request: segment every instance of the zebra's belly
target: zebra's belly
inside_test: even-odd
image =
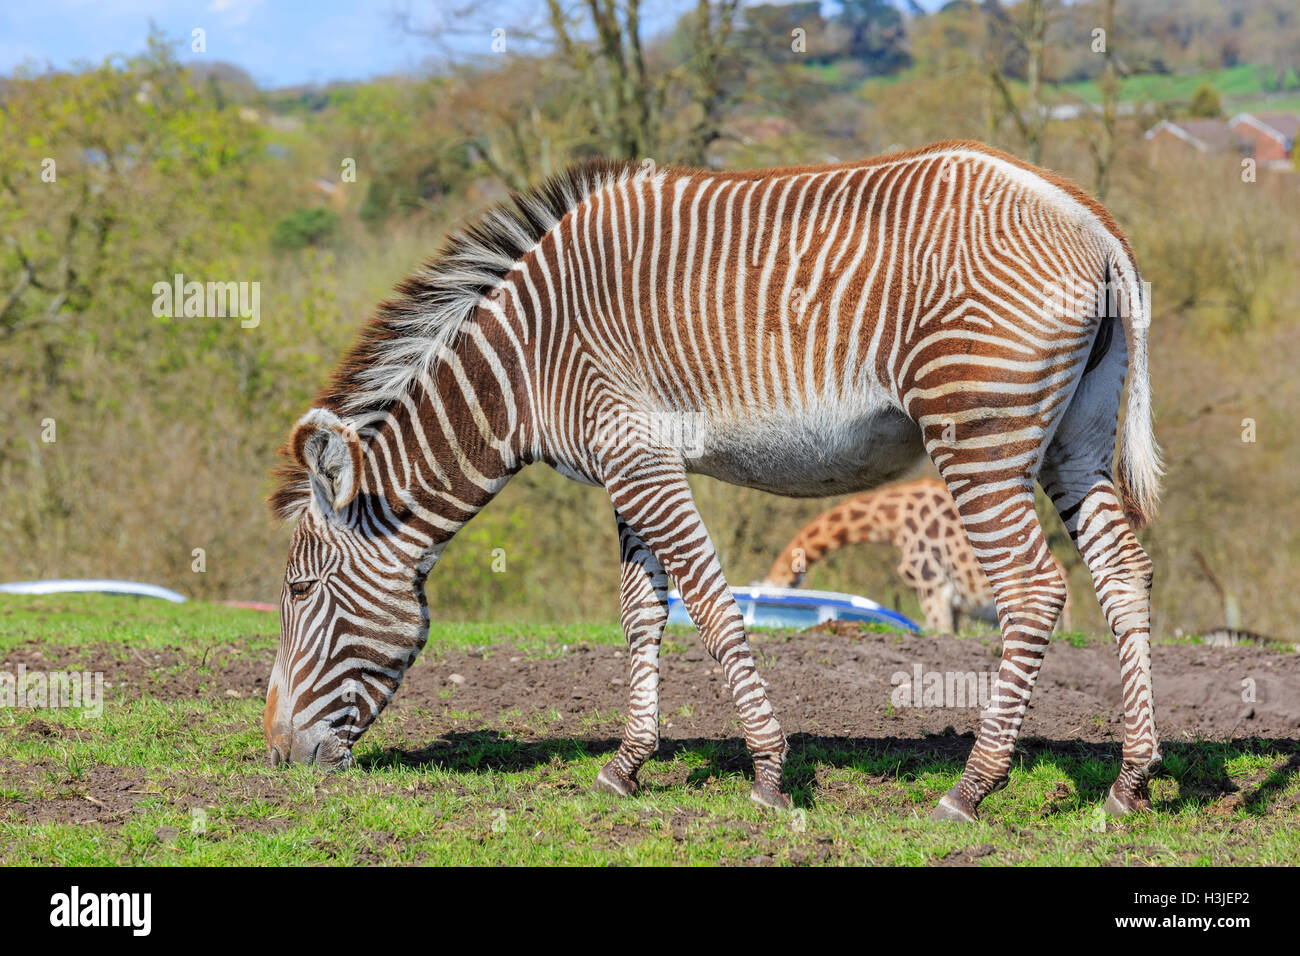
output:
[[[696,448],[684,448],[687,470],[735,484],[793,497],[819,497],[864,491],[897,478],[917,464],[924,454],[919,426],[898,409],[882,403],[874,407],[852,409],[829,404],[810,407],[801,413],[745,417],[704,427]]]

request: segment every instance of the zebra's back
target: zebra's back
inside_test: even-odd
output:
[[[863,490],[899,476],[923,453],[921,418],[935,399],[950,414],[956,404],[973,417],[1005,405],[1008,386],[1030,395],[1055,353],[1065,365],[1091,344],[1098,322],[1080,300],[1060,315],[1045,307],[1048,289],[1076,287],[1094,295],[1108,259],[1124,246],[1109,217],[1087,197],[981,145],[954,143],[857,164],[742,173],[691,170],[625,171],[591,193],[537,248],[554,314],[571,315],[593,357],[602,403],[650,409],[667,417],[666,441],[677,446],[690,469],[743,485],[790,494],[820,495]]]

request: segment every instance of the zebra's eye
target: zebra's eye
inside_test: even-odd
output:
[[[315,579],[291,581],[288,586],[291,595],[295,598],[301,598],[308,594],[317,583]]]

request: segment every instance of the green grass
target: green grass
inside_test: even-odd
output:
[[[1115,823],[1098,812],[1117,767],[1113,758],[1090,744],[1064,755],[1025,740],[1008,787],[985,801],[982,822],[969,826],[934,824],[924,818],[936,799],[957,780],[967,741],[938,739],[951,747],[919,753],[885,743],[854,746],[823,738],[795,738],[787,775],[798,809],[787,814],[763,811],[748,800],[747,759],[735,741],[690,741],[646,766],[643,794],[624,800],[590,792],[596,773],[609,755],[597,745],[546,734],[546,715],[532,719],[533,734],[519,732],[518,711],[482,728],[451,734],[423,761],[410,756],[431,745],[427,733],[407,739],[401,721],[380,720],[357,748],[358,766],[328,777],[309,767],[271,768],[263,762],[260,699],[233,698],[161,700],[112,699],[99,720],[66,711],[0,711],[0,864],[152,865],[421,864],[621,864],[868,863],[919,865],[958,861],[982,864],[1293,864],[1300,860],[1300,779],[1294,743],[1183,741],[1166,744],[1166,769],[1152,788],[1158,811]],[[0,649],[34,639],[53,644],[119,643],[136,648],[206,640],[263,652],[275,643],[276,616],[194,603],[177,606],[94,597],[0,599]],[[543,654],[565,643],[619,640],[616,626],[538,627],[435,625],[430,649],[507,643]]]
[[[198,602],[175,604],[155,599],[95,594],[73,594],[32,597],[0,595],[0,654],[34,640],[60,645],[99,644],[121,644],[136,648],[218,645],[243,640],[254,648],[274,647],[278,633],[278,617],[272,613]],[[552,627],[521,623],[438,622],[431,631],[430,648],[460,649],[504,642],[539,652],[558,650],[564,642],[622,644],[624,639],[617,623],[575,624]]]
[[[174,604],[161,600],[118,595],[70,594],[35,597],[0,595],[0,655],[33,640],[57,644],[119,643],[138,648],[154,648],[184,643],[190,647],[196,642],[227,643],[247,636],[260,646],[273,646],[279,625],[274,614],[196,602]]]
[[[1225,115],[1242,111],[1287,112],[1300,108],[1300,79],[1294,71],[1288,75],[1285,89],[1277,92],[1265,86],[1266,73],[1259,66],[1245,64],[1232,67],[1191,73],[1169,74],[1140,74],[1121,78],[1119,101],[1127,103],[1189,103],[1198,87],[1205,83],[1216,90],[1222,100]],[[1047,95],[1052,102],[1083,101],[1096,104],[1101,102],[1102,96],[1096,80],[1049,84]],[[865,78],[860,87],[868,96],[875,92],[886,95],[890,87],[904,83],[914,75],[912,71],[904,71],[891,76]],[[1010,80],[1010,87],[1023,93],[1025,85],[1022,81]]]
[[[1294,92],[1285,95],[1266,97],[1248,97],[1234,100],[1225,107],[1225,112],[1232,114],[1240,112],[1261,113],[1300,113],[1300,92]]]
[[[1190,101],[1199,85],[1208,84],[1223,98],[1232,100],[1245,97],[1262,97],[1267,91],[1264,85],[1264,74],[1258,66],[1246,64],[1228,68],[1185,74],[1141,74],[1121,79],[1119,99],[1123,102],[1147,102]],[[1059,85],[1060,91],[1093,103],[1101,102],[1101,94],[1095,80]],[[1296,76],[1292,75],[1289,80],[1294,84]]]

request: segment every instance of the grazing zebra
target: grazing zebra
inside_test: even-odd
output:
[[[787,544],[759,584],[782,587],[798,587],[814,562],[847,545],[864,542],[892,544],[900,553],[897,573],[918,596],[928,630],[951,634],[960,615],[993,623],[998,622],[993,591],[966,536],[959,514],[943,481],[925,478],[857,495],[830,508],[806,524]],[[1068,626],[1069,601],[1068,593],[1057,627]],[[1057,569],[1064,581],[1066,575],[1058,560]]]
[[[600,162],[579,165],[493,210],[397,287],[289,438],[271,507],[294,524],[284,582],[281,641],[268,687],[265,728],[272,759],[346,766],[354,743],[387,703],[428,636],[424,581],[448,542],[523,466],[536,461],[609,492],[620,540],[622,620],[631,651],[630,707],[621,747],[599,774],[598,786],[623,795],[636,791],[638,770],[658,745],[658,656],[670,577],[731,689],[755,768],[754,800],[788,807],[780,782],[788,745],[755,667],[741,617],[691,497],[689,471],[790,496],[854,493],[896,478],[927,453],[947,485],[997,602],[1004,641],[996,688],[960,782],[939,802],[936,817],[971,820],[981,799],[1007,781],[1012,752],[1066,588],[1034,513],[1034,478],[1049,492],[1082,553],[1119,646],[1126,723],[1121,772],[1108,797],[1112,813],[1148,806],[1147,781],[1160,759],[1153,717],[1149,652],[1150,563],[1132,531],[1154,512],[1160,466],[1151,426],[1146,358],[1147,311],[1130,248],[1106,210],[1074,186],[978,143],[950,142],[852,164],[731,173]],[[1113,481],[1114,436],[1126,361],[1131,371],[1126,423]]]

